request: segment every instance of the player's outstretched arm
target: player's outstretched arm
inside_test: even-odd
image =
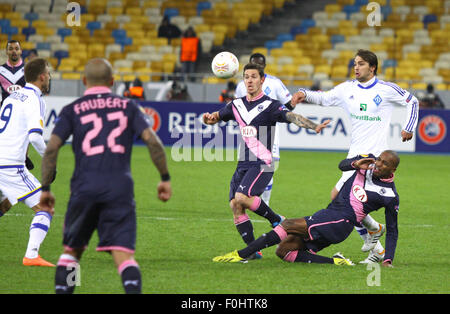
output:
[[[330,120],[327,120],[320,124],[317,124],[301,115],[292,112],[288,112],[286,115],[287,120],[292,123],[296,124],[297,126],[309,129],[315,130],[317,132],[315,133],[320,133],[322,129],[326,128],[329,123],[330,123]]]
[[[170,179],[166,156],[165,152],[164,147],[160,139],[151,128],[147,128],[141,133],[141,138],[147,146],[150,153],[151,158],[155,166],[159,172],[161,176],[161,180],[157,187],[158,197],[161,201],[166,201],[170,199],[172,192],[171,188]]]

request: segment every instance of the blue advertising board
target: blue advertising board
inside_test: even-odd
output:
[[[416,141],[416,152],[442,152],[446,153],[450,152],[450,137],[448,133],[448,129],[450,126],[450,110],[428,109],[421,109],[419,113],[419,119],[416,132],[417,136]]]

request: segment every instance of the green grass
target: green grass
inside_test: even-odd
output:
[[[213,257],[244,246],[235,228],[228,202],[229,182],[237,162],[169,162],[172,179],[173,197],[168,203],[157,201],[156,188],[159,178],[144,147],[135,146],[132,161],[138,220],[138,231],[136,257],[142,272],[144,293],[173,294],[257,294],[262,293],[285,294],[314,293],[450,293],[449,262],[449,209],[450,199],[448,175],[450,171],[450,156],[444,155],[401,154],[401,163],[396,175],[396,185],[400,195],[399,236],[394,269],[381,268],[380,286],[367,286],[367,277],[373,272],[365,266],[339,267],[331,265],[297,264],[282,262],[274,253],[274,247],[263,250],[263,260],[240,264],[217,264],[210,261]],[[276,172],[271,204],[274,210],[288,217],[303,217],[327,206],[331,189],[341,175],[336,165],[347,154],[332,152],[316,152],[282,151],[282,160]],[[26,206],[19,204],[0,220],[0,293],[53,293],[54,268],[23,267],[21,263],[28,241],[28,230],[33,214]],[[58,158],[58,175],[52,189],[56,196],[56,212],[49,232],[40,250],[40,255],[52,262],[56,263],[62,251],[62,236],[63,220],[69,196],[69,184],[74,162],[70,146],[64,146]],[[75,293],[123,293],[120,279],[109,254],[95,252],[98,239],[95,233],[81,261],[81,286],[76,288]],[[363,242],[354,231],[346,241],[323,250],[320,254],[328,256],[339,251],[354,261],[362,260],[367,256],[359,250]],[[270,229],[268,222],[250,212],[257,237]],[[33,172],[40,179],[40,157],[31,149],[30,154],[37,167]],[[384,209],[372,215],[380,222],[384,222]],[[167,147],[167,154],[171,157],[171,150]]]

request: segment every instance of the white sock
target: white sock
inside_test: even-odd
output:
[[[38,256],[39,248],[46,236],[49,228],[52,217],[48,212],[40,211],[35,214],[30,226],[30,230],[29,234],[30,234],[29,240],[27,248],[25,255],[26,258],[37,258]]]
[[[365,241],[368,235],[367,229],[364,227],[356,227],[355,225],[355,229],[363,240]]]
[[[381,255],[385,253],[385,250],[380,241],[379,240],[372,251],[373,252],[378,254]]]
[[[261,198],[265,203],[269,206],[269,205],[271,194],[273,182],[273,177],[266,187],[264,192],[262,193]]]
[[[380,227],[380,224],[369,215],[366,215],[366,216],[361,222],[362,225],[368,230],[372,232],[374,231],[378,231]]]

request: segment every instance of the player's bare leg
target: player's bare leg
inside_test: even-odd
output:
[[[8,201],[10,200],[6,199],[0,203],[0,217],[4,215],[5,213],[9,211],[12,206],[12,204]]]
[[[129,294],[140,294],[142,289],[141,274],[137,263],[134,258],[134,254],[132,253],[119,250],[112,250],[111,252],[114,261],[118,269],[119,274],[122,279],[122,283],[126,293]]]

